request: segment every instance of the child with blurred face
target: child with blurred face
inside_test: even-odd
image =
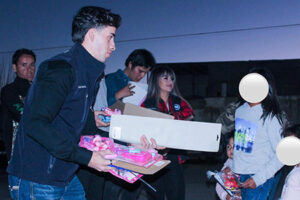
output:
[[[291,171],[287,176],[285,180],[285,184],[284,184],[281,196],[281,200],[292,200],[299,199],[300,191],[300,163],[298,163]],[[284,133],[283,131],[283,136],[286,137],[295,137],[299,139],[300,139],[300,124],[296,124],[285,129]]]

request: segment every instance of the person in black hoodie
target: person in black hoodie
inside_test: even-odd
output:
[[[2,88],[1,93],[2,115],[1,125],[3,132],[3,140],[4,140],[7,159],[9,161],[10,159],[13,143],[16,133],[17,127],[23,113],[24,101],[29,88],[34,77],[35,71],[36,56],[34,52],[28,49],[23,48],[18,50],[13,54],[12,61],[12,65],[13,69],[16,74],[16,78],[12,83],[8,84]]]

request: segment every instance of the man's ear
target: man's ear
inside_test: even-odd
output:
[[[128,69],[132,70],[132,62],[130,60],[128,64]]]
[[[86,34],[84,39],[86,40],[87,39],[92,42],[94,41],[97,30],[95,28],[91,28],[91,30],[90,28]]]
[[[16,72],[17,72],[17,68],[16,64],[13,64],[12,67],[13,67],[13,71]]]

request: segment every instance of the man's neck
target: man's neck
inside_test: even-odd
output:
[[[123,71],[127,76],[128,78],[129,76],[129,74],[130,70],[127,66]]]

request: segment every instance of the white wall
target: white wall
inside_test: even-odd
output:
[[[124,61],[130,52],[137,48],[146,48],[153,52],[158,62],[162,63],[242,60],[279,59],[298,58],[300,54],[300,26],[276,28],[196,35],[202,33],[220,31],[300,23],[300,4],[295,1],[245,0],[247,1],[233,0],[220,1],[214,0],[205,1],[201,0],[90,0],[61,0],[57,1],[47,0],[1,0],[0,5],[0,35],[1,41],[0,50],[3,54],[23,47],[34,49],[37,54],[39,63],[48,57],[67,49],[72,45],[71,38],[71,22],[75,12],[83,5],[96,5],[111,8],[113,12],[118,13],[122,16],[123,22],[117,33],[116,41],[117,49],[107,63],[107,72],[111,72],[124,67]],[[141,40],[136,39],[181,35],[185,34],[196,34],[192,36],[173,37],[157,39]],[[52,49],[50,47],[62,47]]]

